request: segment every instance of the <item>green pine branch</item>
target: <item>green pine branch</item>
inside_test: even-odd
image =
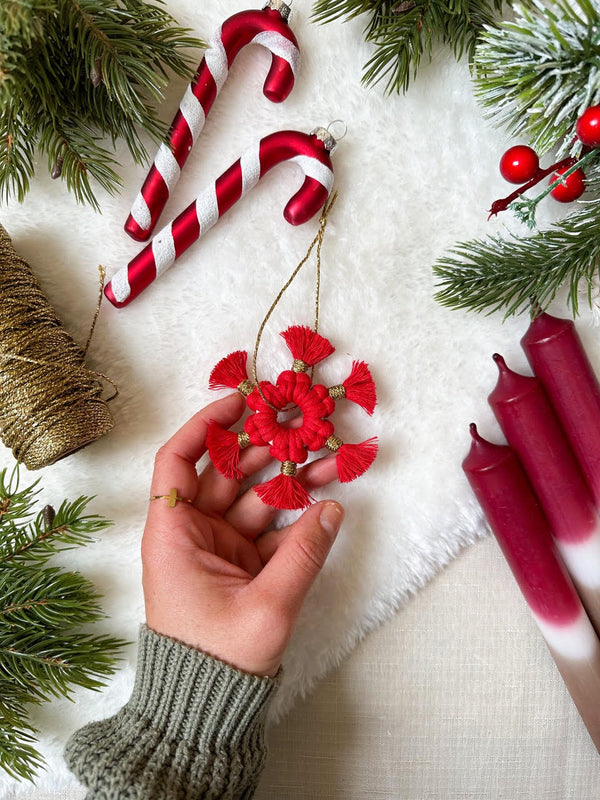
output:
[[[86,544],[111,523],[97,515],[85,513],[91,498],[81,497],[74,501],[63,501],[56,512],[50,505],[36,512],[35,505],[39,490],[36,483],[23,488],[19,487],[19,472],[17,468],[9,474],[6,469],[0,472],[0,767],[14,777],[32,779],[43,760],[35,748],[36,733],[28,718],[27,707],[60,696],[70,697],[74,686],[98,690],[114,670],[116,655],[124,643],[109,635],[94,635],[88,632],[89,626],[103,618],[99,595],[91,583],[78,573],[47,565],[48,560],[63,550]]]
[[[486,29],[477,46],[474,66],[476,95],[496,125],[505,128],[512,134],[529,140],[532,147],[541,155],[561,143],[561,151],[571,148],[574,121],[587,107],[600,103],[600,8],[588,0],[555,0],[547,4],[535,0],[533,7],[517,6],[515,21],[506,21],[498,28]]]
[[[36,736],[37,731],[28,721],[26,706],[12,697],[12,688],[10,684],[0,678],[0,768],[13,778],[33,781],[37,772],[44,764],[44,760],[35,748]]]
[[[538,230],[526,236],[498,235],[460,243],[434,265],[434,272],[438,280],[436,298],[443,305],[489,313],[501,310],[507,316],[528,310],[533,302],[538,308],[546,309],[562,289],[567,288],[567,301],[575,315],[582,301],[590,304],[600,276],[600,149],[585,151],[576,136],[576,120],[588,106],[600,103],[600,8],[588,0],[535,0],[529,8],[518,5],[514,21],[505,21],[498,29],[487,29],[476,48],[474,73],[477,94],[492,120],[515,135],[527,139],[539,155],[550,149],[557,151],[559,157],[566,152],[579,159],[572,169],[583,166],[586,177],[586,193],[582,201],[565,208],[569,215],[546,230]],[[546,185],[533,197],[521,195],[509,206],[517,218],[534,228],[536,209],[552,187]]]
[[[65,625],[63,621],[59,635],[52,635],[48,630],[27,632],[5,628],[0,629],[0,662],[2,666],[2,680],[6,680],[16,687],[23,702],[46,701],[59,696],[70,697],[73,685],[97,691],[104,686],[103,678],[114,672],[114,651],[124,643],[112,637],[64,633]]]
[[[14,37],[21,36],[28,46],[39,32],[39,27],[37,22],[39,14],[51,11],[55,6],[54,0],[4,0],[0,6],[0,29],[5,37]]]
[[[457,309],[462,308],[489,313],[503,310],[506,317],[528,310],[533,302],[541,309],[547,308],[562,288],[568,286],[568,302],[574,314],[578,313],[580,300],[586,297],[590,303],[595,279],[600,278],[600,200],[580,206],[579,210],[549,229],[524,238],[492,236],[459,244],[435,263],[433,270],[438,280],[435,298],[443,305]]]
[[[61,625],[68,616],[70,626],[83,626],[96,620],[101,611],[98,601],[99,597],[92,584],[76,572],[64,572],[59,568],[51,567],[41,570],[31,570],[20,565],[4,568],[0,572],[0,629],[26,631]],[[81,604],[81,597],[86,597],[86,604]]]
[[[367,86],[383,81],[387,93],[406,91],[416,75],[423,58],[432,61],[437,46],[444,45],[450,46],[458,59],[465,53],[472,59],[476,43],[485,26],[494,26],[501,8],[511,4],[510,0],[421,0],[316,0],[313,10],[313,18],[320,22],[328,22],[341,18],[350,19],[363,14],[369,15],[363,33],[366,41],[375,45],[375,52],[366,64],[363,75],[363,81]]]
[[[163,9],[160,0],[150,3],[139,0],[11,0],[0,8],[0,198],[24,200],[34,173],[34,155],[36,148],[46,155],[52,176],[62,179],[80,202],[87,202],[98,208],[96,185],[113,194],[121,186],[114,144],[123,139],[137,164],[148,159],[144,136],[158,142],[165,136],[166,126],[158,117],[156,105],[163,100],[172,73],[188,79],[197,59],[188,51],[203,45]]]
[[[110,525],[108,521],[96,515],[84,515],[84,510],[92,498],[82,497],[73,502],[64,501],[56,512],[51,510],[52,521],[48,524],[49,517],[47,509],[40,511],[30,523],[19,526],[14,521],[13,503],[18,504],[21,492],[13,496],[1,494],[2,484],[0,479],[0,510],[3,504],[8,507],[5,518],[0,518],[0,570],[10,565],[36,564],[41,565],[54,555],[63,550],[87,544],[93,540],[93,536]],[[19,502],[29,504],[29,496]]]

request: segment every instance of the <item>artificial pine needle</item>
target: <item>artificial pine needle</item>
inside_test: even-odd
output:
[[[80,202],[88,203],[98,210],[97,186],[112,194],[121,186],[114,143],[123,138],[135,162],[142,162],[147,155],[142,136],[146,135],[158,142],[164,135],[167,127],[158,117],[156,106],[164,97],[170,73],[189,78],[197,59],[192,52],[203,43],[190,35],[159,5],[136,0],[33,0],[2,0],[0,7],[0,201],[14,196],[21,203],[28,192],[35,168],[34,156],[37,149],[46,156],[51,176],[62,179]]]
[[[486,26],[496,26],[500,11],[513,3],[509,0],[429,0],[316,0],[313,9],[313,19],[322,22],[328,22],[340,18],[350,19],[363,14],[368,15],[364,31],[364,39],[375,46],[375,52],[365,66],[363,80],[368,86],[383,81],[386,93],[406,91],[417,73],[422,58],[432,59],[436,48],[440,45],[449,45],[458,59],[465,53],[472,59],[476,42]]]
[[[549,4],[536,1],[532,7],[519,6],[516,18],[484,33],[475,51],[475,82],[477,95],[493,121],[516,136],[526,138],[539,155],[554,148],[559,156],[567,152],[581,157],[582,146],[575,134],[577,119],[586,108],[600,103],[600,10],[587,0],[556,0]],[[546,308],[564,286],[568,289],[567,300],[574,314],[578,313],[580,300],[591,301],[593,287],[600,277],[600,149],[594,149],[584,156],[588,199],[576,205],[569,215],[546,230],[538,230],[522,237],[491,236],[457,244],[449,254],[440,258],[433,268],[438,279],[436,299],[444,305],[489,313],[502,310],[506,316],[529,310],[534,296],[538,308]],[[514,210],[524,219],[532,221],[537,199],[522,198]]]
[[[75,686],[98,690],[114,670],[116,655],[125,642],[106,635],[94,635],[80,630],[104,617],[95,587],[79,573],[48,565],[48,560],[64,550],[86,544],[111,523],[97,515],[85,513],[91,498],[82,496],[73,502],[64,500],[55,512],[49,505],[36,513],[37,483],[20,488],[18,470],[0,472],[0,767],[13,777],[32,780],[43,761],[35,746],[36,732],[29,720],[28,705],[47,701],[54,697],[69,696]]]

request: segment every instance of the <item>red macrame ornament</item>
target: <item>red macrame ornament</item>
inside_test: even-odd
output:
[[[335,349],[328,340],[306,326],[290,326],[282,335],[294,359],[291,369],[281,372],[275,383],[260,381],[259,385],[250,380],[247,371],[247,354],[243,351],[233,352],[218,363],[210,374],[209,385],[212,389],[235,388],[245,396],[247,405],[252,412],[245,422],[243,431],[238,433],[223,429],[214,421],[210,423],[207,438],[208,452],[215,467],[228,478],[243,478],[240,462],[240,451],[249,445],[268,447],[271,455],[281,463],[280,475],[253,488],[264,503],[280,509],[301,509],[307,507],[313,500],[295,476],[298,464],[306,462],[309,453],[327,448],[336,454],[338,480],[348,482],[362,475],[375,460],[377,449],[376,436],[358,444],[345,443],[335,435],[333,423],[329,419],[338,400],[347,399],[359,405],[369,414],[373,413],[376,402],[376,390],[367,363],[354,360],[350,374],[342,384],[329,387],[314,382],[306,371],[333,353]],[[299,427],[288,427],[278,419],[279,412],[295,409],[303,415]]]

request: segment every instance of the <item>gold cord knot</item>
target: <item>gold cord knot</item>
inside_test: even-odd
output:
[[[346,391],[345,387],[341,384],[329,387],[328,392],[331,398],[335,400],[345,399],[346,395]]]
[[[249,379],[244,379],[237,387],[237,389],[242,395],[247,396],[251,394],[255,387],[255,384]]]
[[[281,474],[287,476],[291,477],[295,475],[297,470],[297,464],[292,461],[287,460],[282,463],[281,470]]]
[[[298,373],[302,373],[307,371],[308,366],[305,362],[300,359],[294,359],[292,366],[292,371]]]
[[[343,444],[343,440],[338,437],[334,435],[328,437],[325,443],[326,447],[334,452],[336,452]]]
[[[250,435],[246,431],[242,431],[237,434],[238,445],[242,450],[250,445]]]

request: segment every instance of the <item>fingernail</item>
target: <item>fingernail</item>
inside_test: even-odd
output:
[[[320,524],[325,531],[332,536],[336,534],[340,527],[344,516],[343,510],[339,504],[333,502],[329,502],[324,505],[321,511],[320,518]]]

